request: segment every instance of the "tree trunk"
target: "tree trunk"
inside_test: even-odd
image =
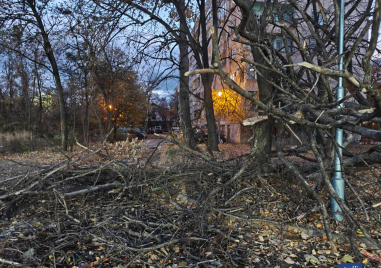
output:
[[[188,49],[188,45],[185,32],[187,26],[180,21],[180,31],[181,29],[180,38],[178,41],[180,53],[180,68],[179,66],[180,74],[180,113],[181,125],[183,130],[183,134],[184,140],[185,145],[192,149],[196,148],[196,142],[193,133],[191,122],[190,110],[189,97],[189,77],[184,75],[189,69]],[[185,13],[185,5],[184,0],[179,1],[181,11]]]
[[[87,146],[89,142],[89,98],[88,93],[87,76],[87,72],[85,68],[84,75],[85,94],[85,105],[84,122],[83,126],[84,125],[83,129],[84,135],[84,144]]]
[[[72,136],[71,143],[71,147],[70,149],[72,153],[73,151],[73,149],[75,137],[76,119],[76,103],[74,99],[74,109],[73,114],[74,112],[73,117],[73,123]]]
[[[219,151],[218,146],[217,134],[216,130],[215,119],[213,103],[212,96],[212,87],[213,75],[208,74],[204,74],[203,76],[202,74],[202,79],[204,87],[204,96],[205,112],[207,124],[208,132],[208,150],[211,151]]]
[[[44,25],[40,16],[36,8],[34,0],[28,0],[27,2],[32,10],[34,17],[35,17],[43,39],[43,44],[45,53],[51,65],[56,87],[59,103],[60,114],[61,128],[61,143],[64,151],[68,150],[67,149],[68,143],[67,117],[65,103],[64,99],[63,88],[61,83],[60,76],[58,68],[53,51],[49,39],[47,32],[45,30]]]
[[[274,119],[269,115],[268,120],[260,124],[255,127],[255,140],[254,145],[256,149],[254,156],[258,165],[265,168],[270,163],[271,157],[272,135],[274,124]],[[272,106],[273,89],[272,85],[268,81],[274,80],[270,72],[262,67],[257,67],[258,72],[262,75],[258,74],[257,79],[259,94],[259,100],[268,106]],[[260,24],[264,23],[263,18],[257,21],[256,17],[253,10],[251,10],[248,22],[247,22],[245,30],[255,36],[256,42],[262,44],[266,38],[267,34],[265,26]],[[256,46],[251,46],[251,50],[254,62],[267,67],[270,67],[263,56],[268,54],[266,50]],[[265,115],[265,112],[259,111],[259,115]]]
[[[219,151],[218,146],[218,139],[216,129],[216,125],[214,111],[212,95],[212,86],[213,82],[214,74],[202,74],[202,80],[204,87],[204,98],[205,112],[208,130],[208,151]],[[202,58],[203,64],[205,69],[209,69],[208,41],[207,32],[207,22],[205,14],[206,8],[205,0],[202,0],[200,8],[200,18],[202,30]],[[213,25],[217,27],[218,20],[217,15],[217,0],[212,0],[213,20]],[[213,56],[212,61],[214,62]]]
[[[43,110],[42,99],[41,82],[38,72],[37,70],[36,74],[38,75],[36,75],[38,87],[39,95],[39,104],[38,115],[38,119],[39,131],[41,131],[42,121]]]
[[[270,115],[268,120],[256,126],[255,131],[255,141],[256,151],[254,155],[257,163],[261,166],[265,165],[270,163],[271,158],[270,157],[271,153],[272,141],[272,135],[274,124],[274,120]],[[267,105],[271,105],[273,90],[272,85],[267,81],[271,81],[271,78],[269,72],[263,69],[258,67],[258,71],[262,73],[263,77],[259,75],[257,80],[259,91],[259,100]],[[254,47],[252,50],[253,57],[255,62],[265,65],[267,65],[261,54],[259,48]]]

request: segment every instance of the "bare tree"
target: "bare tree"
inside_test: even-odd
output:
[[[338,55],[339,13],[338,1],[323,4],[317,1],[301,1],[291,0],[282,2],[272,1],[261,2],[240,0],[235,0],[242,18],[238,26],[232,26],[237,35],[236,42],[251,46],[251,55],[243,54],[241,61],[249,64],[258,74],[259,99],[252,95],[241,87],[224,72],[221,66],[219,48],[215,26],[211,31],[213,42],[213,50],[216,55],[212,69],[195,70],[186,75],[204,72],[217,73],[229,87],[251,101],[263,112],[262,117],[253,118],[245,123],[258,126],[254,137],[255,160],[259,163],[269,163],[271,144],[271,132],[275,119],[281,127],[290,131],[296,136],[303,134],[308,137],[307,141],[315,156],[318,164],[310,166],[319,170],[311,175],[317,182],[316,190],[320,190],[324,181],[328,192],[338,203],[344,215],[359,228],[374,247],[379,248],[379,244],[373,240],[360,220],[337,195],[330,182],[331,174],[334,170],[333,166],[334,150],[340,149],[333,136],[333,128],[339,128],[355,134],[381,141],[381,131],[365,127],[362,123],[372,122],[376,123],[380,122],[381,93],[372,83],[372,69],[371,58],[376,49],[381,15],[379,0],[372,9],[372,1],[356,1],[348,3],[345,8],[345,50],[343,55]],[[328,219],[328,215],[324,202],[314,189],[310,187],[305,177],[290,161],[285,158],[281,146],[277,143],[277,155],[287,168],[291,170],[300,184],[314,196],[322,213],[328,239],[332,239]],[[355,157],[348,159],[340,159],[343,167],[368,160],[378,161],[379,152],[375,149],[370,150],[360,157]],[[336,101],[335,90],[338,77],[344,77],[346,93],[344,100]],[[344,71],[338,71],[336,67],[340,57],[344,57]],[[372,26],[370,41],[365,38]],[[295,125],[299,125],[300,133],[293,131]],[[337,106],[343,102],[343,107]],[[316,130],[317,136],[312,135]]]
[[[47,30],[46,23],[48,23],[44,19],[44,14],[49,5],[49,1],[40,2],[31,0],[21,1],[16,0],[12,1],[1,1],[0,16],[0,24],[7,29],[11,29],[15,26],[18,30],[23,43],[27,43],[31,39],[36,40],[43,48],[46,56],[50,63],[50,67],[44,65],[52,74],[54,78],[56,91],[58,96],[60,110],[61,126],[61,141],[63,149],[67,151],[67,116],[64,98],[63,88],[59,69],[53,47],[51,43],[51,30]],[[3,34],[2,46],[12,50],[17,53],[30,60],[33,60],[33,56],[29,53],[25,54],[19,49],[6,41],[9,31],[5,31]]]

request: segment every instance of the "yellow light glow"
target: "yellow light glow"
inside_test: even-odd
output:
[[[218,96],[221,96],[222,94],[222,92],[218,92]]]
[[[112,109],[112,105],[109,105],[109,109]]]

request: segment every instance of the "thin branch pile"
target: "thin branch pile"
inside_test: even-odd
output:
[[[380,197],[379,182],[371,179],[366,186],[358,184],[361,179],[354,169],[348,178],[359,193],[366,207],[361,206],[356,196],[349,194],[347,204],[367,231],[372,237],[372,242],[364,238],[360,230],[350,222],[337,223],[330,219],[324,220],[320,206],[313,194],[305,194],[300,181],[295,179],[294,173],[279,163],[274,163],[275,167],[271,173],[260,174],[252,158],[253,152],[243,157],[221,161],[210,156],[195,157],[203,151],[191,153],[173,145],[164,154],[169,160],[162,166],[136,161],[132,164],[120,157],[115,158],[102,148],[88,151],[34,173],[3,180],[0,184],[1,227],[0,262],[4,265],[23,267],[148,267],[223,267],[227,265],[261,267],[289,264],[302,265],[316,264],[309,256],[315,257],[320,264],[335,265],[354,249],[361,262],[365,255],[377,256],[378,252],[370,247],[381,237],[379,207],[373,205]],[[106,157],[103,162],[85,166],[79,163],[97,153]],[[317,194],[325,206],[328,193],[323,190]],[[288,158],[290,166],[304,164]],[[307,184],[314,184],[313,180],[304,177]],[[331,232],[327,233],[327,223]]]

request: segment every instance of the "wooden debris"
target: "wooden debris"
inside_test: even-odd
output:
[[[250,118],[247,119],[243,121],[243,125],[246,126],[251,126],[265,121],[268,120],[268,116],[266,115],[262,116],[258,116]]]

